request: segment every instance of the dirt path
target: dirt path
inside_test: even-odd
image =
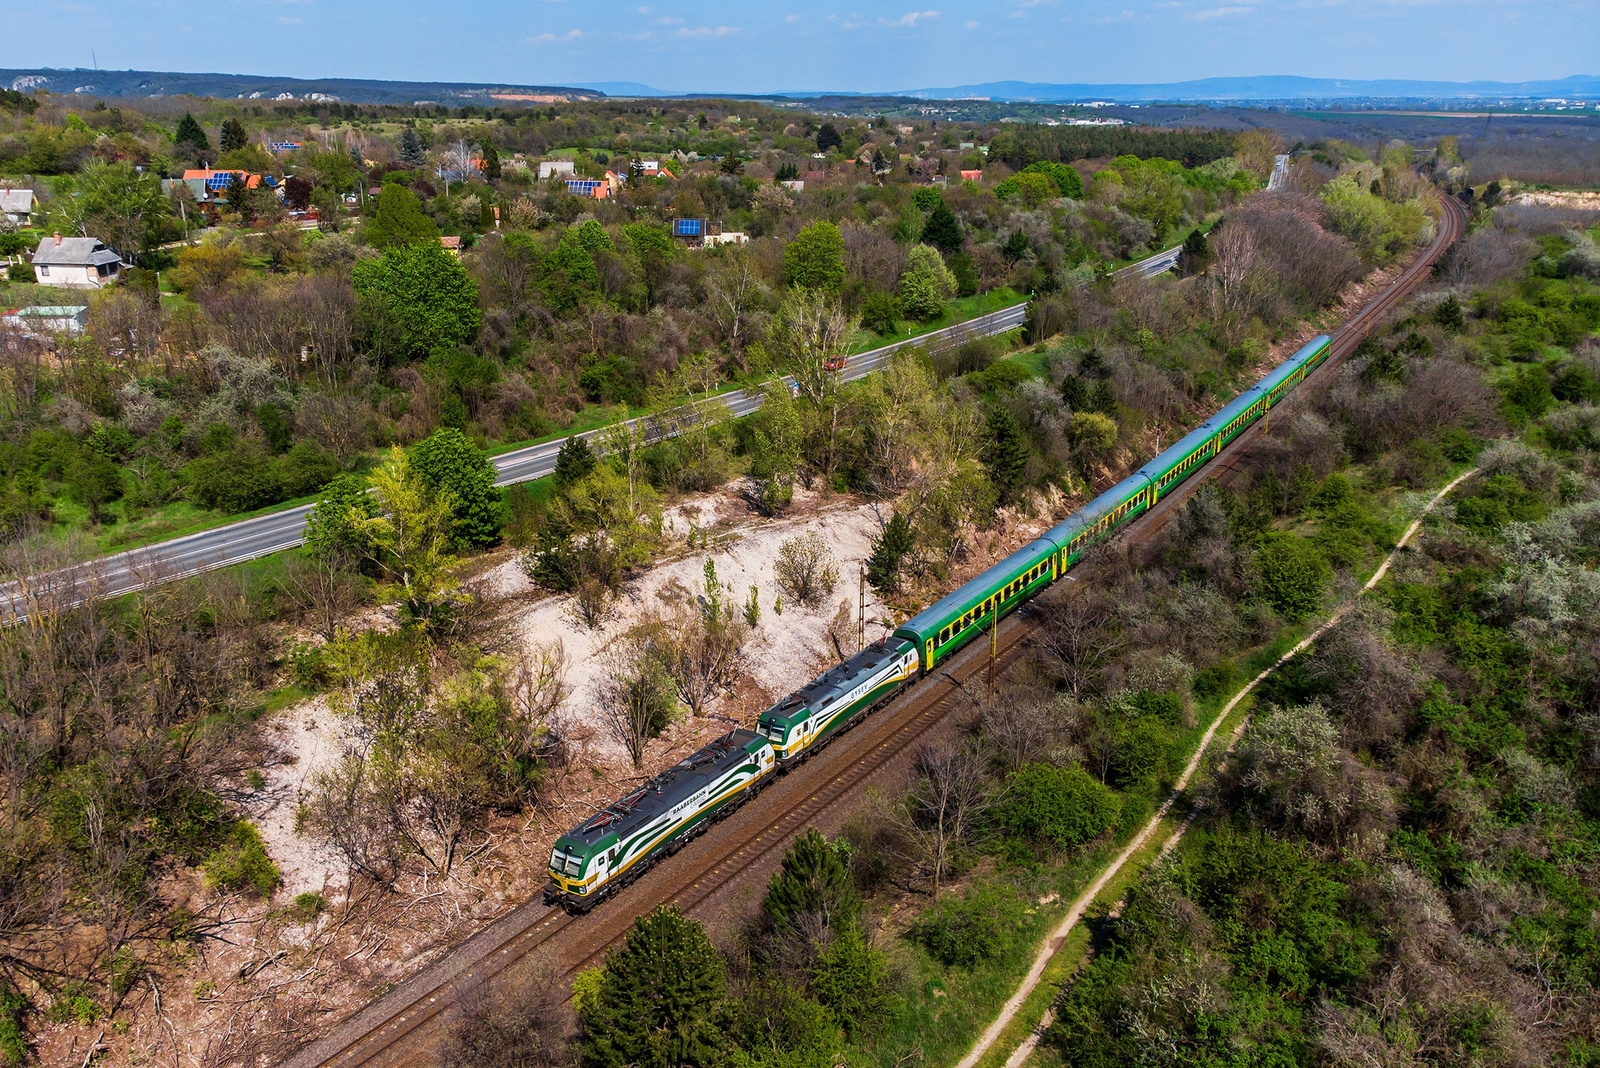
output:
[[[1474,468],[1455,478],[1429,501],[1365,585],[1356,599],[1344,604],[1323,624],[1247,684],[1220,711],[1209,726],[1170,794],[1149,821],[1072,905],[1061,923],[1045,942],[1020,986],[1003,1007],[998,1016],[956,1068],[974,1068],[1009,1026],[1040,983],[1044,973],[1090,905],[1131,858],[1150,840],[1196,773],[1217,731],[1239,703],[1274,671],[1305,650],[1349,615],[1362,595],[1374,588],[1387,572],[1397,556],[1420,529],[1425,518],[1448,493],[1478,470]],[[1018,1068],[1035,1049],[1042,1033],[1053,1021],[1053,1008],[1006,1061],[1005,1068]],[[1193,823],[1198,806],[1164,844],[1156,859],[1171,853]],[[1234,730],[1224,754],[1231,753],[1250,720],[1247,715]]]

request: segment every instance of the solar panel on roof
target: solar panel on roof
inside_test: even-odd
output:
[[[674,233],[678,236],[701,236],[703,229],[703,219],[677,219],[675,223]]]

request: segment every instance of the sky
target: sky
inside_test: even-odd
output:
[[[666,91],[777,92],[807,90],[888,91],[1010,80],[1063,83],[1168,82],[1207,77],[1282,74],[1318,77],[1520,81],[1600,73],[1600,0],[961,0],[919,0],[921,11],[902,0],[779,0],[653,0],[648,4],[568,0],[116,0],[0,0],[7,32],[0,44],[0,67],[89,67],[276,75],[553,85],[608,81],[640,82]]]

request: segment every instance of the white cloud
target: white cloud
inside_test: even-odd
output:
[[[637,13],[641,15],[649,15],[652,13],[652,9],[647,6],[642,6],[637,9]]]
[[[303,20],[299,17],[279,16],[278,21],[280,25],[291,26],[300,24]]]
[[[964,23],[964,27],[969,30],[977,29],[981,24],[977,21],[970,20]]]
[[[685,20],[681,18],[668,16],[660,16],[655,19],[656,24],[665,26],[682,25]]]
[[[1133,11],[1125,9],[1118,14],[1101,16],[1090,21],[1096,24],[1108,24],[1135,21],[1136,17]]]
[[[895,27],[908,28],[914,27],[919,21],[939,18],[940,12],[931,10],[922,12],[909,12],[895,20],[880,20],[881,24]]]
[[[1190,21],[1205,21],[1220,18],[1247,15],[1253,13],[1254,7],[1231,5],[1198,11],[1189,16]]]
[[[648,31],[624,36],[623,40],[634,41],[643,41],[651,38],[654,35]]]
[[[542,44],[560,41],[568,41],[580,38],[585,35],[582,30],[573,29],[559,36],[553,33],[547,32],[526,39],[530,43]]]
[[[790,14],[785,17],[784,22],[787,24],[794,24],[801,21],[801,16],[794,14]]]
[[[739,31],[736,27],[720,26],[713,28],[701,26],[692,29],[688,28],[680,28],[677,32],[677,36],[692,38],[719,38]]]

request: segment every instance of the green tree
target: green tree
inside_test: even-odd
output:
[[[453,574],[456,559],[448,553],[455,502],[450,492],[429,486],[413,469],[405,453],[396,446],[370,477],[377,514],[361,523],[358,532],[375,550],[376,562],[384,568],[394,586],[393,597],[401,604],[409,621],[431,630],[445,620],[457,582]]]
[[[1289,532],[1273,531],[1261,535],[1256,554],[1258,574],[1258,590],[1263,600],[1288,619],[1299,619],[1317,607],[1321,600],[1325,586],[1331,576],[1327,562],[1312,543]]]
[[[1434,313],[1434,318],[1436,323],[1448,330],[1457,331],[1461,330],[1465,324],[1465,316],[1461,305],[1455,296],[1451,295],[1438,305]]]
[[[1011,183],[1027,208],[1036,208],[1057,197],[1056,188],[1047,176],[1037,173],[1024,173],[1016,176]]]
[[[832,294],[837,293],[842,285],[845,275],[843,238],[838,227],[833,223],[822,221],[803,228],[785,248],[783,255],[784,274],[790,283],[798,287],[816,289]]]
[[[348,475],[337,478],[325,487],[318,502],[307,514],[303,542],[312,553],[325,559],[344,556],[360,559],[371,555],[372,547],[366,533],[366,523],[376,515],[376,502],[359,477]]]
[[[892,1001],[889,991],[889,976],[884,954],[868,945],[859,923],[852,918],[841,926],[833,940],[819,957],[812,971],[812,987],[819,1001],[831,1011],[850,1039],[857,1041],[878,1031],[889,1017]]]
[[[596,460],[586,440],[576,436],[570,436],[559,450],[553,474],[554,486],[558,492],[564,492],[588,476],[595,466]]]
[[[924,243],[931,246],[948,255],[960,251],[962,246],[962,234],[960,224],[951,210],[942,201],[930,214],[922,230],[921,239]]]
[[[456,546],[476,548],[490,544],[497,538],[504,518],[500,491],[494,486],[495,471],[487,456],[457,428],[440,428],[415,447],[411,459],[412,470],[429,487],[453,498],[452,531]]]
[[[956,290],[956,280],[938,252],[928,244],[918,244],[908,255],[906,269],[899,282],[901,303],[907,315],[922,321],[927,321],[936,318],[944,312],[946,303]]]
[[[584,1062],[596,1068],[705,1068],[720,1060],[721,1020],[726,978],[723,964],[700,924],[684,917],[675,906],[662,906],[635,921],[621,947],[608,951],[601,988],[580,1015],[584,1031],[582,1046]]]
[[[1207,264],[1209,259],[1207,236],[1200,227],[1196,226],[1185,238],[1180,256],[1180,266],[1183,274],[1192,275],[1201,272]]]
[[[912,202],[919,211],[931,211],[937,208],[943,201],[937,189],[929,186],[920,186],[912,192]]]
[[[1032,243],[1025,232],[1019,228],[1011,233],[1001,248],[1002,254],[1009,263],[1015,263],[1029,253],[1032,249]]]
[[[220,132],[219,142],[221,151],[225,153],[245,148],[249,142],[248,135],[242,122],[235,118],[229,118],[223,122]]]
[[[817,151],[826,153],[832,149],[841,147],[843,143],[842,137],[832,123],[824,123],[820,127],[816,136]]]
[[[1056,191],[1055,195],[1077,199],[1081,199],[1083,195],[1082,179],[1078,171],[1072,166],[1048,161],[1036,161],[1023,168],[1022,174],[1041,174],[1047,178]]]
[[[914,549],[915,537],[912,523],[897,510],[874,543],[872,553],[868,561],[868,581],[878,591],[891,591],[898,588],[900,571],[905,558]]]
[[[399,161],[409,167],[416,168],[425,165],[427,160],[426,149],[416,131],[413,127],[407,126],[401,133],[399,152]]]
[[[651,223],[637,223],[624,226],[623,231],[630,251],[639,264],[640,274],[644,281],[649,304],[654,305],[669,279],[675,252],[675,244],[664,226]]]
[[[97,524],[101,521],[103,506],[122,498],[124,487],[121,470],[115,462],[106,456],[90,452],[74,465],[67,485],[74,499],[89,509],[91,522]]]
[[[983,461],[1002,504],[1011,502],[1020,486],[1030,457],[1030,450],[1022,430],[1009,410],[997,404],[990,408],[986,416],[986,428],[989,439],[984,448]]]
[[[774,515],[792,500],[794,479],[799,469],[803,439],[803,426],[792,395],[781,381],[768,388],[766,398],[756,417],[750,448],[750,476],[755,504],[767,515]]]
[[[860,320],[862,328],[873,331],[886,337],[895,333],[905,312],[897,294],[877,291],[868,295],[863,303]]]
[[[351,278],[354,289],[381,311],[392,331],[400,355],[409,358],[423,357],[435,349],[469,342],[475,338],[481,320],[476,287],[461,263],[435,242],[394,246],[378,258],[359,261],[353,268]]]
[[[209,152],[211,147],[208,137],[190,112],[186,112],[183,117],[179,120],[174,137],[175,143],[180,146],[191,145],[196,152]]]
[[[293,430],[280,405],[265,402],[257,409],[257,421],[271,451],[280,455],[288,451],[293,442]]]
[[[367,230],[367,242],[374,248],[383,249],[406,244],[421,243],[438,245],[439,231],[433,220],[426,215],[419,200],[408,188],[392,183],[384,186],[378,200],[376,215]]]
[[[503,172],[502,164],[497,147],[492,139],[485,139],[482,143],[482,148],[485,179],[491,183],[497,183],[501,180]]]
[[[590,252],[584,243],[581,228],[573,228],[566,231],[554,250],[545,258],[543,285],[546,300],[557,313],[567,314],[597,298],[599,293],[599,274]],[[595,224],[601,235],[606,236],[603,229]]]
[[[771,878],[762,906],[769,917],[780,926],[792,924],[800,914],[813,913],[831,926],[842,929],[842,925],[855,923],[862,903],[854,890],[845,858],[838,845],[829,843],[825,836],[813,826],[797,838],[784,855],[780,868]]]

